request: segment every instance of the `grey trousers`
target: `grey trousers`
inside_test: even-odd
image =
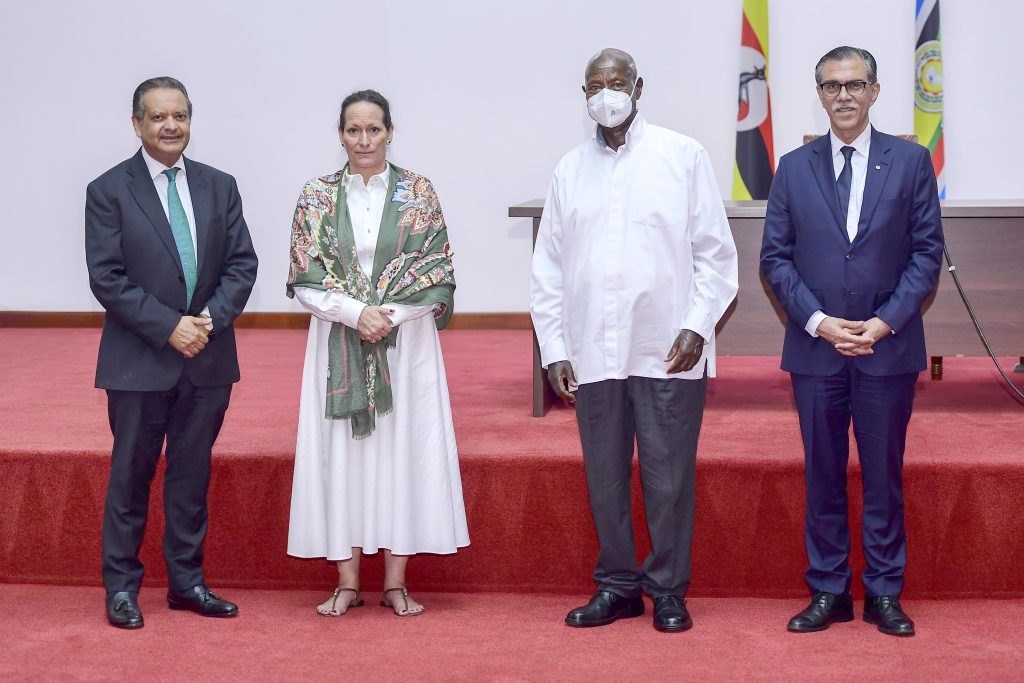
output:
[[[705,401],[707,380],[658,379],[631,376],[624,380],[608,380],[580,385],[576,394],[576,413],[580,431],[591,509],[600,546],[594,576],[597,587],[630,598],[645,592],[652,596],[685,595],[690,581],[690,560],[694,519],[696,452]],[[637,446],[646,517],[653,550],[639,567],[637,563],[631,512],[631,476],[635,437]]]

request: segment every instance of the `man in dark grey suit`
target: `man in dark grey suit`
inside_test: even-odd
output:
[[[134,93],[132,123],[143,145],[137,154],[101,175],[88,186],[85,216],[85,243],[91,290],[106,311],[97,367],[96,386],[107,390],[109,420],[114,439],[111,470],[103,522],[103,575],[109,624],[122,628],[140,628],[144,622],[136,600],[144,572],[138,555],[147,516],[150,485],[166,436],[165,513],[164,553],[168,568],[168,606],[217,617],[236,616],[237,607],[208,590],[202,568],[212,447],[223,421],[233,383],[239,379],[233,324],[248,299],[256,277],[257,262],[233,177],[181,156],[188,143],[192,109],[185,87],[176,79],[163,77],[145,80]]]

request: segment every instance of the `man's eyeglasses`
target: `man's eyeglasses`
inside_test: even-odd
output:
[[[848,95],[855,96],[861,95],[871,83],[864,80],[853,80],[843,83],[832,81],[822,83],[818,86],[822,92],[826,97],[833,98],[839,95],[840,91],[845,88]]]

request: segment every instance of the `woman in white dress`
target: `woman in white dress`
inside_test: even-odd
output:
[[[374,90],[356,92],[343,100],[338,133],[349,160],[344,170],[308,181],[300,197],[293,222],[288,292],[312,313],[303,373],[287,553],[299,557],[322,557],[338,562],[338,589],[316,609],[323,616],[339,616],[362,604],[359,577],[360,556],[384,550],[385,576],[381,604],[400,616],[419,615],[424,609],[406,590],[405,574],[409,556],[419,553],[450,554],[469,543],[448,391],[438,333],[450,320],[455,284],[446,227],[438,200],[429,179],[387,163],[386,152],[394,133],[388,101]]]

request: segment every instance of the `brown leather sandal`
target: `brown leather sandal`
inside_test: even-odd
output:
[[[406,587],[402,586],[384,590],[380,605],[383,607],[390,608],[396,616],[405,617],[417,616],[423,613],[423,608],[421,604],[419,611],[411,611],[408,599],[409,595]],[[404,605],[404,610],[400,612],[392,601],[388,597],[389,592],[400,591]]]
[[[341,616],[347,612],[336,612],[336,605],[339,597],[342,592],[352,592],[355,596],[349,604],[347,609],[363,606],[364,602],[361,598],[358,590],[351,588],[338,586],[335,590],[332,597],[330,610],[326,612],[319,611],[320,605],[317,606],[317,614],[321,616],[330,617],[337,617]]]

